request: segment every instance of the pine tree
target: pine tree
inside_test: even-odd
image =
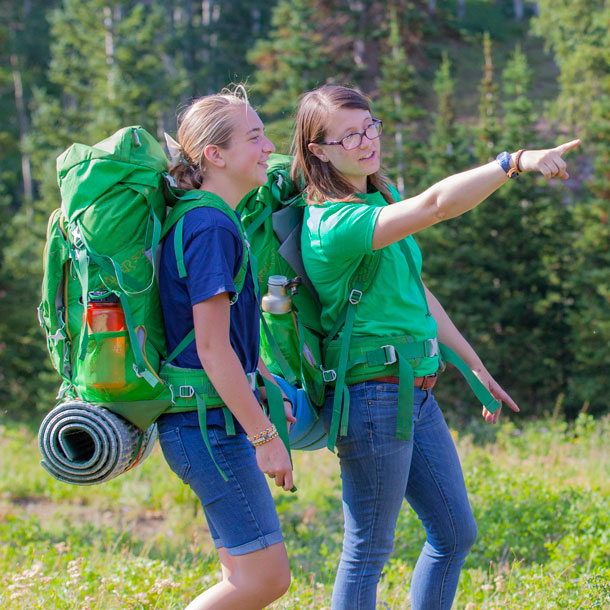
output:
[[[323,3],[319,0],[280,0],[273,11],[272,26],[268,39],[258,41],[247,58],[257,67],[253,84],[253,97],[263,100],[260,108],[266,119],[268,133],[280,151],[287,151],[291,135],[292,115],[295,110],[300,96],[305,92],[331,81],[341,82],[345,61],[337,60],[337,50],[342,43],[341,31],[331,16],[337,14],[338,1]]]
[[[571,288],[575,298],[570,317],[572,333],[569,338],[574,354],[570,391],[566,403],[572,411],[587,408],[594,412],[607,412],[607,382],[610,365],[610,290],[610,169],[610,42],[610,5],[604,0],[539,0],[539,17],[534,26],[553,51],[560,70],[559,81],[561,89],[556,105],[558,116],[583,138],[582,150],[588,157],[588,164],[581,159],[575,167],[585,167],[576,176],[582,184],[574,209],[577,233],[573,246],[575,252],[571,269]]]
[[[421,184],[422,189],[450,175],[466,169],[472,164],[473,160],[468,150],[468,140],[466,130],[456,120],[454,95],[455,87],[455,81],[451,74],[451,64],[448,55],[445,51],[442,56],[442,62],[435,75],[433,87],[437,97],[438,109],[434,119],[434,125],[428,141],[426,156],[426,182]]]
[[[418,122],[424,117],[424,112],[417,104],[417,88],[415,82],[415,70],[409,62],[401,39],[399,17],[395,6],[391,6],[389,14],[389,33],[386,50],[381,56],[381,73],[377,83],[378,94],[375,104],[375,113],[384,119],[384,164],[388,169],[389,176],[396,184],[401,195],[412,194],[419,181],[423,170],[422,145],[418,137]]]
[[[481,164],[491,160],[497,142],[499,130],[497,118],[497,106],[498,102],[497,87],[493,79],[494,75],[494,68],[491,50],[492,43],[488,32],[485,32],[483,42],[484,61],[483,76],[479,87],[480,95],[479,111],[480,119],[477,134],[478,136],[475,151],[476,157]]]
[[[471,212],[424,232],[421,242],[425,252],[424,270],[427,283],[445,307],[457,326],[470,341],[491,373],[517,401],[528,405],[530,413],[542,414],[546,410],[550,411],[567,388],[570,358],[567,318],[570,296],[566,289],[570,236],[570,213],[561,203],[561,190],[549,188],[545,181],[529,174],[509,182]],[[475,128],[477,135],[488,134],[486,141],[494,141],[494,152],[537,146],[535,128],[537,118],[530,101],[531,74],[524,54],[517,48],[502,75],[502,103],[496,103],[497,96],[490,97],[490,73],[488,68],[481,91],[482,96],[480,125]],[[472,402],[462,385],[443,381],[441,396],[447,393],[455,400]],[[491,56],[487,56],[487,66],[491,66]],[[503,128],[491,129],[492,124]],[[446,253],[451,252],[450,264]]]

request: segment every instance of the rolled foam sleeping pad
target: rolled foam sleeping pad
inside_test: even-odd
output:
[[[134,466],[143,462],[151,452],[157,437],[157,426],[153,424],[142,434],[138,428],[120,416],[104,408],[80,401],[73,400],[57,405],[44,419],[40,426],[38,435],[39,447],[43,458],[40,464],[54,477],[63,482],[79,485],[93,485],[109,481]]]

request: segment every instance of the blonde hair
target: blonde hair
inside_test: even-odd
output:
[[[215,145],[224,148],[228,146],[232,137],[234,127],[233,114],[237,108],[249,106],[247,93],[243,85],[239,84],[231,88],[224,88],[220,93],[197,98],[183,110],[179,116],[177,138],[181,148],[180,160],[171,166],[169,172],[175,179],[179,188],[187,190],[202,188],[205,176],[204,148],[209,145]]]
[[[333,85],[325,85],[303,95],[297,110],[295,132],[292,144],[292,152],[294,159],[291,172],[293,181],[304,179],[307,204],[319,204],[325,201],[360,201],[354,193],[354,188],[331,163],[323,162],[309,150],[309,143],[320,143],[325,141],[329,115],[335,110],[344,108],[371,111],[369,102],[360,91],[348,87]],[[394,202],[388,187],[388,181],[379,169],[378,171],[368,177],[368,183],[381,192],[389,204]]]

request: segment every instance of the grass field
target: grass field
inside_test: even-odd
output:
[[[0,607],[4,610],[49,610],[182,609],[193,596],[217,579],[219,568],[197,500],[169,471],[158,447],[142,466],[102,486],[73,487],[51,479],[40,466],[35,436],[31,431],[8,424],[0,428]],[[540,609],[610,609],[610,420],[581,415],[572,426],[558,420],[526,423],[520,430],[507,420],[499,427],[475,427],[456,436],[480,536],[464,568],[454,608],[459,610]],[[274,610],[329,609],[334,570],[340,551],[342,524],[337,458],[325,451],[294,454],[298,494],[274,492],[291,560],[293,583],[285,597],[271,606]],[[408,610],[411,571],[423,543],[422,528],[406,503],[398,524],[395,550],[379,585],[379,609]]]

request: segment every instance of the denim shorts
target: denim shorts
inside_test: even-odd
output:
[[[164,456],[169,466],[183,482],[191,487],[201,502],[212,537],[217,548],[224,547],[230,555],[244,555],[283,541],[278,518],[267,480],[258,467],[254,449],[247,439],[244,429],[236,422],[236,435],[227,436],[222,409],[213,409],[208,412],[208,436],[215,460],[228,478],[223,480],[204,443],[199,426],[196,412],[168,414],[158,419],[159,439]]]

